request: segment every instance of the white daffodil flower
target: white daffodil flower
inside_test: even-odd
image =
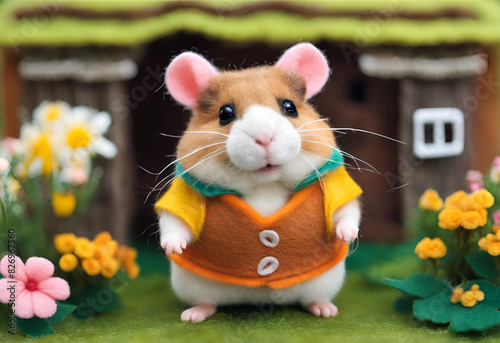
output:
[[[71,107],[65,102],[61,101],[43,101],[40,105],[35,108],[33,112],[33,123],[39,126],[43,130],[52,130],[63,121],[65,117],[69,115],[71,111]]]
[[[56,146],[53,140],[53,134],[47,131],[43,131],[40,127],[28,123],[22,124],[19,142],[22,144],[22,150],[24,153],[24,173],[27,173],[31,177],[35,177],[41,174],[48,176],[54,169],[55,171],[58,167],[58,163],[56,159]]]
[[[111,116],[106,112],[98,112],[88,107],[82,106],[77,106],[72,109],[71,114],[64,118],[63,132],[55,134],[59,139],[59,143],[61,147],[75,151],[78,149],[86,149],[92,155],[97,154],[109,159],[114,158],[117,153],[117,148],[113,143],[103,136],[108,130],[111,123]]]

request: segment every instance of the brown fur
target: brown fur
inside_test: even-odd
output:
[[[210,82],[209,86],[200,95],[198,99],[198,108],[194,110],[186,131],[213,131],[229,135],[231,124],[220,126],[218,116],[220,107],[226,104],[231,103],[235,105],[237,118],[241,117],[249,106],[257,104],[269,107],[280,113],[282,113],[277,99],[288,99],[294,102],[299,113],[298,118],[288,118],[295,128],[310,129],[329,128],[327,122],[321,121],[305,125],[307,123],[322,118],[305,99],[305,85],[303,80],[295,74],[286,73],[274,67],[268,66],[263,66],[243,70],[222,72]],[[178,145],[177,152],[178,158],[182,158],[197,149],[218,142],[224,142],[227,138],[220,135],[204,133],[187,133],[183,135]],[[302,139],[315,141],[323,144],[302,142],[302,149],[316,154],[328,159],[333,149],[324,144],[336,146],[332,131],[325,130],[301,133]],[[211,153],[225,145],[221,144],[200,151],[182,160],[181,164],[185,169],[189,168]],[[219,154],[215,159],[221,162],[229,162],[227,153]]]

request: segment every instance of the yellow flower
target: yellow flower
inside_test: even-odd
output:
[[[74,270],[78,264],[78,260],[76,256],[74,254],[70,253],[65,253],[67,254],[62,255],[60,259],[59,260],[59,266],[62,270],[66,272],[70,272]]]
[[[96,244],[100,244],[98,245],[105,244],[112,240],[111,234],[107,231],[103,231],[96,235],[93,241]]]
[[[415,253],[422,259],[429,259],[427,258],[437,259],[442,257],[446,255],[447,249],[442,240],[439,238],[430,239],[428,236],[420,241],[417,245],[415,249]]]
[[[463,295],[461,296],[460,301],[464,307],[473,307],[477,302],[476,296],[475,296],[474,292],[469,291],[465,291]]]
[[[45,120],[49,122],[51,122],[55,121],[61,116],[62,112],[62,108],[56,103],[51,103],[48,107],[45,114]]]
[[[487,251],[490,244],[496,241],[496,237],[495,235],[490,233],[491,234],[488,234],[484,237],[479,240],[478,245],[479,246],[481,250]]]
[[[463,217],[463,213],[461,210],[457,209],[449,209],[445,208],[440,212],[438,216],[439,222],[438,224],[441,228],[446,229],[453,230],[457,229],[460,225],[462,221]]]
[[[126,266],[126,270],[127,274],[130,279],[134,279],[139,275],[140,269],[139,265],[137,263],[133,263],[133,264]]]
[[[472,193],[469,198],[469,206],[473,209],[477,209],[475,210],[489,208],[494,205],[494,198],[492,194],[485,189],[481,189]]]
[[[96,245],[94,242],[95,250],[94,257],[98,258],[99,259],[107,257],[114,257],[116,253],[118,245],[117,241],[112,240],[102,245]]]
[[[485,209],[480,209],[476,211],[479,213],[481,219],[479,223],[479,226],[485,226],[488,220],[488,211]]]
[[[454,289],[450,297],[450,301],[454,304],[458,303],[459,302],[462,295],[463,295],[464,291],[462,288],[458,287]]]
[[[125,265],[131,265],[135,263],[137,256],[137,251],[136,249],[131,247],[127,247],[126,253],[123,260]]]
[[[468,196],[466,192],[462,190],[460,190],[453,193],[445,199],[444,208],[447,209],[457,209],[461,210],[465,208],[466,208],[468,201]]]
[[[460,296],[460,301],[464,307],[471,307],[475,306],[478,301],[480,301],[484,300],[484,292],[480,291],[478,285],[474,284],[469,291],[465,291],[461,297]]]
[[[29,166],[35,159],[39,159],[43,163],[41,169],[41,173],[46,176],[50,174],[54,168],[53,158],[53,154],[51,145],[48,133],[42,133],[31,149],[32,157],[29,159],[28,164]]]
[[[53,193],[52,205],[56,216],[61,217],[66,217],[70,216],[73,212],[75,208],[76,204],[76,197],[71,193],[69,192],[64,194],[62,193]]]
[[[105,257],[101,262],[101,275],[102,275],[107,278],[111,278],[115,275],[118,270],[120,266],[120,265],[117,259],[109,257]]]
[[[75,126],[69,130],[66,137],[66,142],[71,148],[75,150],[79,148],[84,148],[88,147],[92,140],[92,135],[88,128],[84,126]]]
[[[94,255],[94,245],[90,242],[88,238],[82,237],[76,239],[74,253],[81,259],[89,259],[93,257]]]
[[[461,226],[464,228],[468,230],[473,230],[477,228],[482,221],[481,215],[480,215],[478,211],[471,210],[473,211],[467,211],[463,212],[463,217],[461,222]]]
[[[82,267],[87,274],[93,276],[98,275],[101,271],[101,266],[98,260],[94,258],[90,258],[82,260]]]
[[[496,233],[500,232],[500,224],[496,224],[498,225],[494,225],[492,229],[493,232]]]
[[[488,254],[492,255],[493,256],[499,256],[500,254],[500,241],[495,241],[497,242],[490,243],[487,249]]]
[[[71,233],[62,233],[64,234],[59,234],[54,237],[54,244],[55,248],[59,253],[63,254],[73,252],[77,238],[75,234]]]
[[[19,181],[14,178],[10,178],[7,185],[7,189],[8,193],[12,195],[13,197],[17,198],[20,189],[20,185]]]
[[[439,211],[443,206],[443,201],[439,196],[439,195],[436,190],[431,189],[427,189],[420,198],[419,203],[419,207],[424,210]]]
[[[483,301],[484,299],[484,292],[480,291],[479,289],[480,289],[479,285],[475,284],[472,287],[471,285],[471,290],[475,295],[477,300],[479,301]]]

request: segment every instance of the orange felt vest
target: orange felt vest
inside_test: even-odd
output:
[[[319,275],[333,267],[344,259],[348,252],[348,245],[337,240],[334,233],[331,217],[336,209],[361,194],[361,190],[348,175],[344,168],[338,168],[324,177],[325,183],[317,182],[295,193],[287,204],[273,215],[266,217],[261,215],[236,195],[228,194],[205,198],[193,193],[188,196],[197,209],[205,211],[201,231],[196,230],[196,223],[188,218],[193,218],[179,209],[186,209],[177,202],[174,206],[174,191],[184,194],[192,192],[181,179],[175,187],[171,194],[169,190],[155,205],[157,211],[168,210],[179,216],[192,228],[197,239],[183,251],[182,255],[171,255],[170,259],[178,265],[199,275],[219,282],[254,287],[265,286],[278,289],[292,286]],[[189,202],[182,198],[182,204],[189,206]],[[325,198],[325,192],[330,195]]]

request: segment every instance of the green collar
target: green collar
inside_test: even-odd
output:
[[[204,183],[198,180],[197,178],[186,172],[184,170],[180,163],[176,163],[176,176],[181,176],[183,180],[187,182],[195,191],[206,197],[212,197],[224,194],[233,194],[238,196],[242,196],[238,191],[221,187],[217,185]],[[319,175],[326,173],[335,169],[343,164],[343,157],[339,149],[334,149],[328,161],[318,169]],[[293,192],[297,192],[313,184],[318,181],[318,172],[313,172],[294,187]]]

